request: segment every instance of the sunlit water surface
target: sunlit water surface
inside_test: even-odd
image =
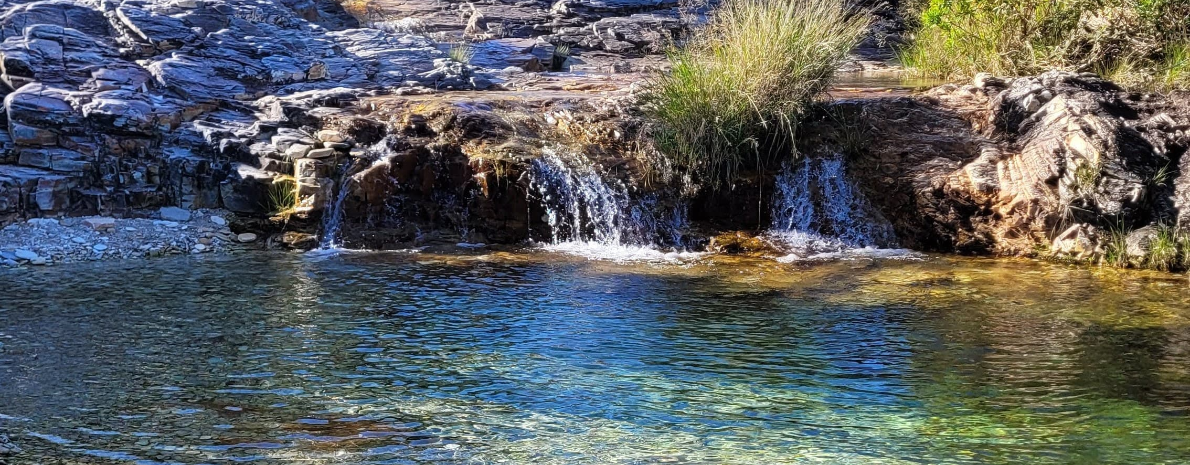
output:
[[[1117,272],[1041,263],[940,258],[779,263],[698,256],[643,263],[594,261],[559,253],[447,255],[388,253],[345,253],[164,259],[0,272],[0,428],[26,451],[15,463],[153,463],[630,464],[1189,463],[1190,453],[1190,293],[1185,276]]]

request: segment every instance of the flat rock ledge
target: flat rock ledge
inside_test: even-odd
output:
[[[232,217],[229,212],[218,210],[180,210],[188,215],[179,218],[177,209],[163,209],[155,214],[137,218],[118,218],[95,216],[56,219],[50,218],[36,218],[23,222],[11,224],[0,230],[0,266],[15,267],[49,265],[100,260],[153,258],[167,255],[228,253],[253,248],[258,240],[253,233],[235,234],[230,229]]]

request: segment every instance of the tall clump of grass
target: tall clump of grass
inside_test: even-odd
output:
[[[675,166],[689,170],[716,186],[736,179],[742,169],[763,167],[781,153],[791,152],[798,124],[814,98],[826,89],[846,54],[858,44],[869,26],[869,15],[844,5],[842,0],[725,0],[705,27],[694,32],[684,46],[669,52],[672,71],[654,77],[645,87],[642,96],[645,111],[654,123],[654,136],[657,146]]]

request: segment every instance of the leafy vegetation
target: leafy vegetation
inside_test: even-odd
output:
[[[839,64],[864,35],[870,17],[843,4],[842,0],[725,0],[706,26],[694,32],[683,47],[670,51],[671,72],[658,75],[648,83],[642,95],[645,110],[655,123],[654,138],[658,147],[676,167],[684,168],[717,186],[735,180],[742,169],[768,167],[780,154],[792,151],[798,124],[815,97],[827,88]]]
[[[920,11],[911,45],[901,52],[902,61],[922,75],[944,78],[969,77],[981,71],[999,75],[1026,75],[1053,69],[1097,72],[1126,86],[1169,89],[1190,87],[1190,2],[1178,0],[920,0],[913,3]]]

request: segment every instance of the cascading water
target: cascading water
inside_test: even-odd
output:
[[[786,163],[775,181],[775,191],[772,204],[772,226],[768,235],[775,241],[801,254],[819,254],[861,248],[890,247],[895,245],[895,235],[889,222],[878,213],[847,178],[845,164],[840,156],[823,158],[805,157],[796,162]]]
[[[546,211],[542,220],[548,224],[550,231],[549,245],[554,249],[603,255],[612,251],[656,251],[657,247],[680,248],[683,242],[683,232],[686,228],[685,205],[666,208],[655,194],[634,199],[621,181],[606,179],[597,172],[590,161],[581,156],[548,152],[544,156],[533,161],[529,172],[531,193]]]

